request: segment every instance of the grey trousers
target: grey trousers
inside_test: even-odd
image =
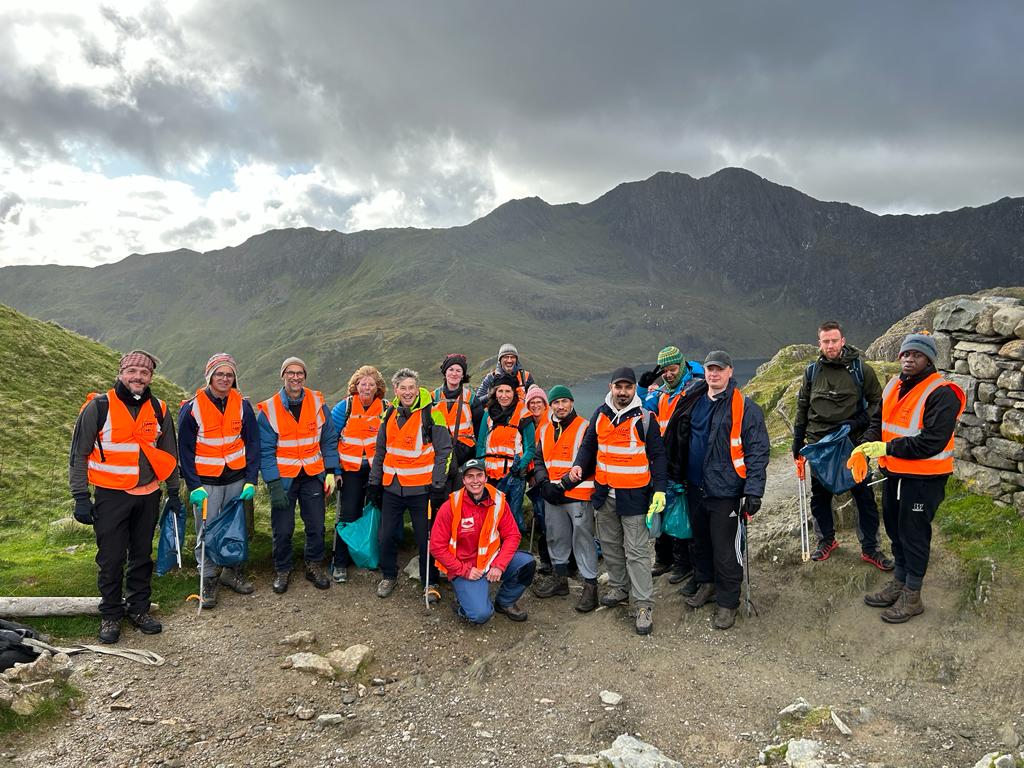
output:
[[[238,497],[246,481],[242,479],[234,483],[223,486],[216,486],[212,485],[202,486],[208,491],[207,506],[207,524],[220,515],[226,502]],[[207,554],[203,571],[204,577],[213,577],[217,571],[217,566]],[[199,505],[194,511],[197,534],[202,525],[202,509]],[[200,541],[197,536],[196,546],[194,550],[197,566],[200,560]]]
[[[622,517],[616,513],[616,500],[609,497],[597,512],[597,530],[609,576],[609,587],[629,594],[631,608],[653,607],[653,578],[651,572],[650,533],[646,526],[644,514]]]
[[[545,506],[545,526],[548,550],[553,564],[558,565],[568,564],[570,555],[574,552],[580,576],[586,579],[597,578],[597,555],[594,537],[595,528],[594,511],[590,502],[574,501],[563,505],[558,505],[547,502]]]

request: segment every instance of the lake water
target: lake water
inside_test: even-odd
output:
[[[608,379],[609,373],[597,375],[569,386],[575,398],[575,406],[578,413],[588,419],[604,399],[608,391]],[[746,384],[753,376],[757,367],[767,360],[763,358],[734,360],[734,375],[739,386]],[[634,368],[638,376],[648,368],[641,366]],[[544,384],[547,389],[559,382],[550,382],[545,381]]]

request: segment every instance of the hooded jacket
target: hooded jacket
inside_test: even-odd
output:
[[[495,368],[484,377],[476,391],[476,398],[485,402],[493,385],[494,379],[506,371],[501,367],[500,360]],[[523,393],[527,391],[536,384],[531,374],[528,374],[523,383]],[[510,373],[519,379],[521,371],[524,371],[517,358],[514,368]]]
[[[427,494],[432,489],[443,489],[446,483],[449,458],[452,452],[451,436],[442,412],[430,409],[430,437],[435,455],[431,486],[401,486],[396,475],[386,489],[396,495],[407,496]],[[418,395],[411,407],[401,406],[398,396],[392,400],[384,412],[381,427],[377,434],[374,459],[371,464],[368,485],[381,485],[383,480],[383,461],[387,448],[387,424],[389,419],[396,419],[399,426],[403,426],[414,412],[423,410],[432,405],[432,396],[430,390],[420,387]]]
[[[817,373],[809,384],[805,373],[797,398],[797,407],[794,422],[794,445],[797,449],[807,443],[817,442],[845,422],[850,422],[852,440],[856,444],[880,406],[882,390],[875,371],[861,359],[864,381],[863,396],[867,403],[867,410],[860,410],[861,389],[852,372],[853,363],[862,357],[861,352],[851,345],[844,345],[837,360],[829,360],[822,354],[816,359]]]

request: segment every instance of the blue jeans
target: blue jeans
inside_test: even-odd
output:
[[[522,511],[525,489],[525,480],[510,474],[500,479],[495,486],[497,490],[501,491],[505,494],[517,525],[521,534],[527,533]]]
[[[512,558],[500,581],[501,586],[492,603],[489,597],[489,583],[485,577],[475,580],[458,577],[454,578],[451,582],[458,604],[458,614],[475,624],[485,624],[493,615],[495,603],[503,607],[514,604],[533,581],[536,565],[532,555],[523,551],[517,551]]]

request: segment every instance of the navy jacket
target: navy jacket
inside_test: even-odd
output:
[[[243,398],[242,404],[243,420],[241,436],[245,444],[246,464],[244,468],[237,470],[226,467],[221,475],[215,478],[201,476],[197,473],[195,463],[195,449],[198,430],[198,426],[192,411],[194,397],[184,402],[179,412],[178,423],[178,445],[179,467],[187,487],[190,492],[201,486],[208,485],[228,485],[244,478],[245,482],[255,485],[258,481],[258,474],[260,466],[260,435],[254,408],[248,398]],[[207,387],[207,393],[222,412],[225,401],[218,400]]]
[[[731,378],[726,390],[716,399],[709,424],[708,443],[703,466],[703,492],[709,498],[763,497],[770,450],[769,438],[762,409],[748,397],[744,397],[744,412],[741,432],[747,476],[745,480],[738,475],[733,466],[730,451],[730,434],[732,426],[731,401],[736,382]],[[670,477],[677,482],[685,482],[690,438],[690,413],[698,398],[707,397],[707,381],[698,380],[686,391],[678,404],[666,430],[666,439]]]

